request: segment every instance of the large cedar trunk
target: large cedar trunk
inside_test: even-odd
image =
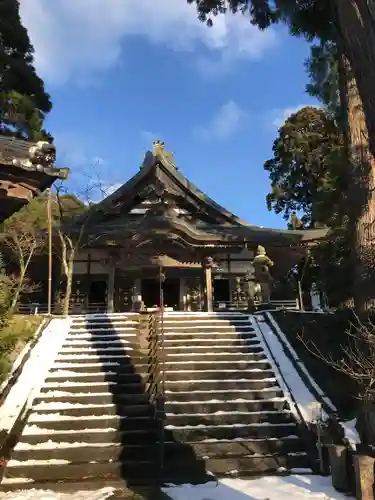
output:
[[[375,46],[375,7],[370,8],[369,4],[373,3],[373,0],[332,0],[335,7],[337,19],[337,26],[341,40],[342,47],[351,64],[363,105],[370,140],[369,147],[373,155],[375,155]]]
[[[349,60],[343,59],[347,78],[347,93],[346,97],[348,125],[349,154],[352,167],[352,179],[349,192],[349,201],[351,225],[353,230],[354,268],[354,288],[353,293],[357,312],[362,315],[375,305],[375,266],[374,253],[375,231],[375,160],[369,149],[369,137],[364,112],[355,77],[351,71]]]

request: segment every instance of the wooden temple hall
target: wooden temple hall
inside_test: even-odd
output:
[[[249,299],[268,303],[272,297],[272,284],[303,256],[307,246],[325,236],[325,230],[283,230],[267,229],[248,224],[216,203],[191,183],[177,168],[173,155],[164,150],[164,143],[155,140],[152,152],[148,151],[138,172],[116,191],[74,221],[70,231],[84,233],[83,243],[74,263],[72,302],[93,310],[105,308],[109,313],[160,307],[162,285],[164,306],[176,310],[193,311],[225,309],[247,303]]]

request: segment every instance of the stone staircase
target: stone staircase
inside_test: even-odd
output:
[[[7,466],[1,487],[8,489],[40,487],[66,490],[70,483],[78,488],[105,486],[110,481],[125,481],[128,487],[134,489],[155,484],[160,460],[159,432],[148,397],[147,388],[148,377],[147,352],[142,341],[139,315],[112,314],[73,317],[71,329],[57,357],[53,363],[40,393],[36,396],[25,428]],[[246,316],[238,313],[227,314],[171,313],[164,317],[165,420],[164,431],[164,481],[169,482],[201,482],[213,477],[209,474],[246,476],[279,473],[311,471],[311,464],[299,431],[299,427],[263,350],[261,342]]]
[[[107,316],[94,315],[73,318],[70,332],[50,370],[40,393],[35,399],[27,424],[7,466],[2,486],[8,489],[31,487],[36,484],[54,489],[66,489],[69,483],[82,484],[82,488],[105,486],[107,481],[125,479],[129,486],[151,484],[155,475],[155,447],[157,431],[146,391],[147,371],[147,357],[140,351],[138,329],[140,316],[115,314]]]
[[[212,314],[172,313],[164,318],[164,342],[166,381],[166,449],[168,449],[168,439],[184,443],[195,452],[196,456],[204,460],[206,469],[217,476],[234,475],[239,477],[290,472],[311,472],[311,463],[304,443],[300,436],[300,428],[279,385],[264,351],[258,333],[253,328],[246,315],[233,313]]]

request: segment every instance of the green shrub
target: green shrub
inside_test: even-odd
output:
[[[28,341],[32,339],[38,327],[42,323],[42,318],[37,316],[25,316],[17,315],[9,319],[7,318],[6,323],[0,330],[0,382],[5,379],[12,365],[12,355],[17,347],[22,348]]]

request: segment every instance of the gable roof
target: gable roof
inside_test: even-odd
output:
[[[118,215],[128,213],[134,208],[154,194],[167,193],[177,198],[182,205],[195,208],[196,212],[206,218],[208,222],[220,224],[235,225],[248,225],[247,223],[217,203],[200,190],[179,171],[170,152],[165,152],[163,147],[159,147],[157,142],[154,151],[147,151],[142,165],[138,173],[131,178],[113,193],[92,208],[97,214],[101,213],[97,220],[109,218],[110,214]]]
[[[164,144],[156,141],[153,152],[148,151],[139,172],[114,192],[74,221],[77,226],[85,218],[88,232],[93,231],[102,240],[120,235],[124,238],[133,238],[140,234],[152,233],[156,236],[158,231],[163,234],[169,231],[177,235],[185,241],[186,237],[191,246],[204,246],[208,244],[221,244],[227,246],[238,246],[246,243],[279,246],[305,245],[325,237],[329,229],[303,230],[285,230],[269,229],[249,224],[224,208],[201,191],[182,174],[177,168],[172,154],[164,151]],[[160,198],[166,199],[167,212],[159,213],[157,208],[160,204]],[[167,207],[170,200],[178,203],[171,209]],[[185,206],[186,212],[180,209]]]

